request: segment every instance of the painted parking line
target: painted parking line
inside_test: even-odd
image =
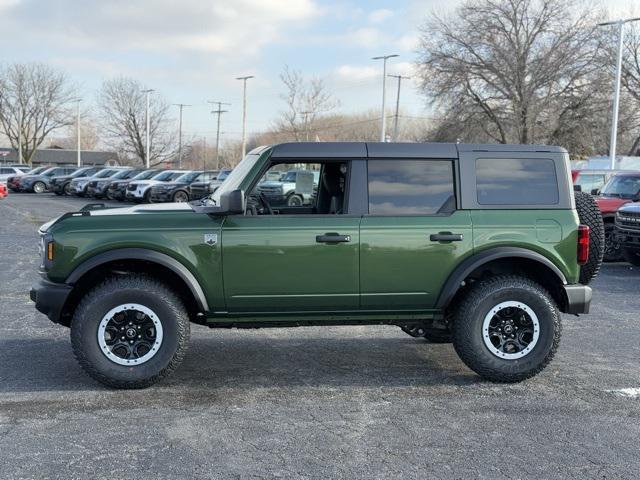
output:
[[[607,390],[607,392],[620,396],[633,398],[640,397],[640,387],[635,387],[637,388],[625,388],[619,389]]]

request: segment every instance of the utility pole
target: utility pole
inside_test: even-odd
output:
[[[19,113],[18,138],[18,152],[19,164],[23,164],[23,160],[22,135],[22,129],[24,118],[24,107],[20,104]]]
[[[400,98],[401,80],[404,79],[411,79],[407,76],[397,75],[390,75],[388,77],[397,78],[397,93],[395,113],[394,119],[393,132],[393,141],[398,141],[398,133],[399,111]]]
[[[614,21],[599,23],[598,26],[603,26],[616,25],[618,28],[618,41],[616,67],[616,72],[614,88],[614,95],[611,132],[610,147],[610,169],[614,170],[617,142],[617,130],[619,106],[622,63],[624,24],[632,22],[639,21],[640,17],[624,19]]]
[[[246,154],[246,125],[247,103],[247,94],[246,96],[247,88],[247,80],[249,79],[256,78],[253,76],[244,76],[240,77],[236,77],[236,80],[243,80],[243,106],[242,129],[242,158],[244,158]]]
[[[150,167],[150,94],[155,91],[152,89],[146,89],[141,91],[146,94],[146,106],[145,117],[146,127],[145,131],[146,135],[146,147],[145,151],[146,167],[148,170]]]
[[[187,104],[183,104],[179,103],[181,104],[174,104],[174,105],[179,107],[179,140],[178,163],[178,169],[180,169],[182,165],[182,124],[183,114],[183,110],[184,109],[182,108],[192,106]]]
[[[387,59],[397,57],[400,55],[394,54],[380,56],[374,57],[373,56],[372,60],[383,60],[383,71],[382,98],[382,112],[381,133],[381,137],[380,141],[385,143],[386,139],[386,79],[387,75],[386,70]]]
[[[220,128],[221,114],[229,112],[226,110],[222,110],[222,105],[230,105],[232,104],[219,101],[208,101],[208,103],[217,105],[217,110],[210,111],[213,114],[217,114],[216,144],[216,154],[214,167],[215,171],[219,169],[219,163],[220,155],[219,157],[220,137]],[[243,151],[244,149],[244,141],[243,143]],[[244,133],[243,138],[244,140]]]
[[[80,106],[82,99],[79,98],[74,100],[77,102],[77,120],[76,118],[77,126],[77,167],[81,167],[82,163],[81,158],[81,127],[80,123],[81,119]]]

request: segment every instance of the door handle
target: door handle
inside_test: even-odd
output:
[[[461,241],[463,240],[463,234],[457,234],[449,232],[440,232],[436,234],[431,234],[429,238],[432,241],[444,242]]]
[[[327,233],[323,235],[316,235],[316,243],[343,243],[351,241],[351,235],[341,235],[337,233]]]

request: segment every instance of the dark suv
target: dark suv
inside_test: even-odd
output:
[[[112,181],[108,186],[106,195],[108,199],[121,201],[125,200],[127,186],[130,182],[134,182],[140,180],[148,180],[160,172],[158,169],[148,169],[140,172],[136,175],[130,178],[117,180]]]
[[[62,167],[51,167],[43,171],[36,174],[29,174],[25,175],[20,178],[19,191],[22,192],[30,192],[38,194],[43,193],[51,189],[51,179],[57,176],[68,175],[77,170],[77,167],[72,167],[64,166]]]
[[[53,192],[58,195],[71,195],[70,185],[72,180],[76,178],[91,176],[101,170],[101,167],[90,166],[90,167],[79,168],[69,175],[55,176],[51,178],[50,187]]]
[[[150,202],[185,202],[189,201],[189,186],[195,182],[210,182],[214,177],[217,172],[211,171],[194,171],[185,173],[172,182],[166,183],[160,183],[151,186],[150,193]]]
[[[501,382],[520,381],[538,374],[551,361],[559,345],[562,313],[588,314],[592,292],[588,284],[602,262],[603,223],[591,196],[571,189],[568,152],[556,146],[356,143],[294,143],[259,148],[249,153],[211,197],[199,202],[146,205],[112,209],[91,207],[63,216],[41,226],[41,277],[30,292],[37,308],[55,322],[71,328],[71,341],[77,360],[92,377],[108,385],[125,389],[149,386],[174,370],[185,356],[191,322],[215,328],[249,328],[338,325],[399,325],[407,334],[452,342],[463,362],[486,379]],[[257,186],[263,178],[296,166],[295,193],[311,200],[301,205],[273,206]]]

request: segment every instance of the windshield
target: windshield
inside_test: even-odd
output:
[[[216,176],[216,180],[223,181],[230,175],[231,171],[232,170],[223,170]]]
[[[90,173],[91,170],[92,172],[92,168],[82,168],[78,170],[77,170],[70,175],[70,177],[74,178],[76,177],[85,176]]]
[[[162,181],[166,181],[170,179],[172,175],[174,175],[176,172],[169,170],[165,170],[152,177],[153,180]],[[183,172],[177,172],[180,174]]]
[[[640,176],[616,175],[609,180],[602,190],[602,195],[628,199],[632,198],[640,192]]]
[[[177,182],[190,183],[202,174],[204,172],[198,171],[192,171],[194,172],[190,172],[184,173],[175,179],[176,181]]]
[[[241,183],[249,172],[255,165],[260,156],[257,154],[248,154],[232,171],[217,190],[212,194],[211,199],[215,204],[219,205],[220,194],[238,189]]]
[[[117,171],[112,169],[108,169],[106,170],[102,170],[94,175],[93,177],[96,178],[102,178],[109,177],[115,173]]]
[[[281,183],[282,182],[295,182],[296,180],[296,171],[290,171],[286,173],[280,178]]]
[[[133,180],[143,180],[148,179],[154,176],[154,175],[158,174],[158,170],[146,170],[139,173],[133,177]]]
[[[58,171],[57,167],[52,167],[38,173],[38,175],[47,176],[51,176],[57,171]]]

